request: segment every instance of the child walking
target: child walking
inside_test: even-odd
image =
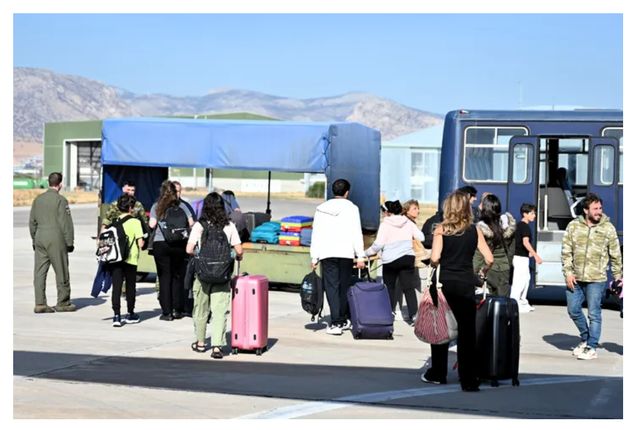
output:
[[[120,314],[121,306],[122,285],[124,280],[126,287],[125,294],[128,312],[124,320],[125,323],[132,324],[140,322],[139,316],[135,312],[136,286],[136,277],[139,252],[144,243],[142,226],[140,221],[131,215],[133,211],[136,201],[134,196],[123,194],[117,201],[117,206],[121,213],[118,219],[122,224],[129,248],[129,253],[126,260],[118,263],[114,263],[110,265],[112,277],[112,306],[114,314],[112,327],[121,327],[123,321]]]
[[[528,203],[523,203],[520,209],[522,217],[521,221],[517,223],[516,231],[515,254],[512,262],[514,270],[510,297],[516,300],[519,306],[519,313],[535,311],[534,307],[530,305],[526,297],[529,287],[531,278],[529,264],[529,258],[533,257],[538,265],[543,262],[531,243],[531,232],[529,224],[536,219],[536,206]]]

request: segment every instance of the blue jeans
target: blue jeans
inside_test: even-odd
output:
[[[601,333],[601,324],[602,320],[601,313],[601,306],[602,300],[606,287],[606,282],[582,282],[578,281],[575,286],[573,291],[567,288],[566,292],[567,306],[568,313],[578,329],[580,334],[581,341],[587,342],[587,346],[594,349],[597,347]],[[582,305],[586,297],[588,312],[588,324],[582,310]]]

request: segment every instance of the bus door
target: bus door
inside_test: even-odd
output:
[[[619,225],[620,221],[618,215],[620,213],[618,206],[621,203],[618,198],[619,168],[619,151],[618,140],[614,138],[602,137],[595,137],[591,139],[591,145],[589,151],[589,163],[587,187],[589,192],[597,194],[603,201],[604,213],[610,217],[612,223],[619,229]]]
[[[514,136],[509,143],[508,164],[507,209],[515,218],[517,222],[521,220],[520,208],[523,203],[538,204],[539,180],[539,143],[537,137],[525,136]],[[536,247],[537,235],[537,222],[529,224],[532,231],[532,242]],[[532,286],[535,280],[535,276],[531,276]]]
[[[520,206],[524,203],[529,203],[537,205],[539,184],[538,185],[539,173],[539,145],[537,137],[531,137],[517,136],[510,139],[509,146],[508,177],[507,204],[506,209],[518,220],[520,220]]]

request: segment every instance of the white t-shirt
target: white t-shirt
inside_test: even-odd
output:
[[[226,235],[231,246],[240,245],[241,241],[238,232],[234,223],[229,221],[229,224],[222,229]],[[195,222],[190,233],[188,244],[192,244],[199,245],[199,242],[201,239],[203,231],[203,227],[199,222]]]

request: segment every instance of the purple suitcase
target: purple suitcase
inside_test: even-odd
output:
[[[350,311],[352,327],[352,334],[355,339],[393,339],[393,318],[389,296],[386,286],[380,282],[361,281],[350,287],[347,294]]]

